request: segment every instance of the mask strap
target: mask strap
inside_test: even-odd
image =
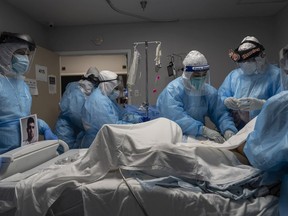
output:
[[[104,82],[108,82],[116,80],[118,80],[118,76],[116,79],[104,80],[102,81],[98,79],[100,78],[93,76],[95,75],[91,74],[87,77],[84,76],[80,79],[85,80],[87,80],[91,82],[95,87],[98,87],[100,83]]]

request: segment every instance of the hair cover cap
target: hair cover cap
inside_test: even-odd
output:
[[[201,66],[206,65],[208,64],[207,60],[203,54],[196,50],[193,50],[189,52],[183,61],[184,66]]]
[[[95,67],[90,67],[84,76],[87,78],[88,76],[92,74],[96,77],[99,77],[99,70]]]
[[[241,41],[241,45],[238,47],[238,51],[242,51],[247,50],[253,48],[257,47],[256,46],[256,45],[249,42],[250,41],[256,42],[256,43],[260,44],[259,40],[256,37],[252,36],[247,36]],[[245,42],[246,41],[248,42]]]
[[[113,89],[119,85],[118,79],[118,75],[114,72],[106,70],[104,70],[99,73],[99,78],[100,82],[99,87],[101,91],[104,95],[108,96],[112,93]]]

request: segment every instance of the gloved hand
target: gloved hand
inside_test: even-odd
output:
[[[148,117],[143,117],[141,118],[142,122],[145,122],[150,121],[150,118]]]
[[[242,98],[240,99],[239,100],[239,109],[243,111],[249,111],[256,110],[260,110],[266,101],[266,100],[259,99],[255,98]]]
[[[44,139],[47,140],[58,140],[58,138],[50,129],[46,129],[44,132]]]
[[[225,141],[225,140],[221,135],[220,133],[214,130],[210,129],[205,126],[203,126],[203,133],[202,133],[204,137],[211,139],[218,143],[224,143]]]
[[[125,113],[122,118],[124,121],[134,124],[143,122],[143,116],[137,114],[129,113]]]
[[[230,130],[226,130],[224,133],[224,138],[227,140],[234,135],[236,134],[234,132]]]
[[[240,109],[238,107],[239,99],[233,97],[229,97],[224,100],[224,105],[229,109],[236,110]]]

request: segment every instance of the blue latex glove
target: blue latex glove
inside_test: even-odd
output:
[[[143,117],[142,116],[141,121],[144,122],[150,121],[150,118],[148,117]]]
[[[135,113],[125,113],[123,116],[123,120],[127,122],[135,124],[138,123],[144,122],[144,120],[145,119],[142,119],[147,117],[142,117],[142,116]]]
[[[44,132],[44,139],[47,140],[58,140],[58,138],[50,129],[46,129]]]

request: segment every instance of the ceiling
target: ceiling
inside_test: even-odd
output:
[[[272,16],[278,13],[279,11],[287,6],[288,0],[2,0],[15,7],[36,21],[44,25],[51,26],[69,26],[86,25],[116,23],[132,23],[149,21],[150,22],[163,22],[190,20],[195,19],[199,19],[247,17]],[[146,6],[143,10],[140,1],[147,2]]]

